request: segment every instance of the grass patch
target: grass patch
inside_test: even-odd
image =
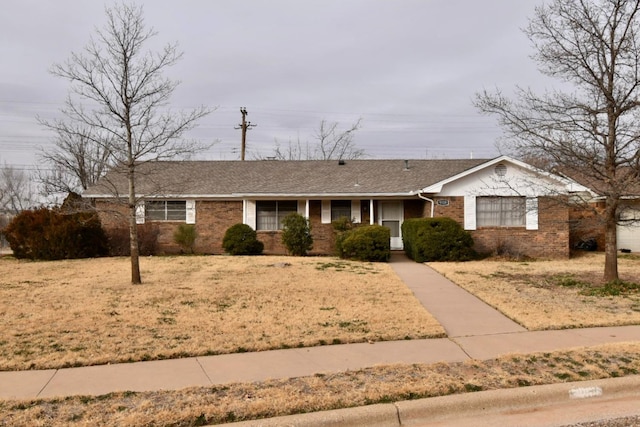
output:
[[[602,286],[586,288],[580,292],[583,295],[603,297],[610,296],[619,296],[637,294],[640,290],[640,284],[629,282],[619,280],[606,283]]]
[[[47,262],[21,261],[4,257],[0,259],[0,276],[3,280],[0,290],[0,338],[0,370],[41,369],[159,359],[344,343],[441,337],[445,332],[395,274],[388,264],[365,263],[325,258],[201,256],[175,257],[141,257],[143,285],[130,286],[128,258],[109,258]],[[287,268],[273,268],[284,264]]]
[[[510,355],[485,361],[474,360],[460,363],[445,363],[380,366],[339,373],[326,373],[305,377],[250,383],[239,383],[171,391],[137,393],[123,392],[94,397],[80,396],[57,399],[40,399],[17,401],[0,401],[0,417],[6,425],[19,426],[44,425],[50,426],[109,425],[127,426],[150,425],[159,427],[205,425],[256,419],[348,407],[462,393],[573,381],[590,380],[628,375],[640,370],[640,343],[622,343],[555,353],[539,353],[527,355]],[[580,363],[586,367],[575,373],[573,367]],[[556,361],[557,365],[549,366],[550,359]]]
[[[589,253],[569,260],[516,262],[500,259],[491,259],[461,263],[428,263],[431,267],[530,330],[538,330],[640,324],[640,257],[620,256],[619,261],[620,282],[603,283],[604,253]]]

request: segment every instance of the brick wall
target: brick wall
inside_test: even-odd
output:
[[[526,230],[522,228],[482,228],[471,232],[477,252],[486,253],[502,252],[539,258],[561,258],[568,257],[570,248],[569,242],[570,232],[569,210],[566,205],[542,198],[539,202],[539,230]],[[242,201],[196,201],[196,228],[198,235],[195,248],[198,253],[207,253],[218,254],[223,253],[222,240],[227,229],[232,225],[242,222]],[[313,199],[310,203],[310,215],[314,244],[310,254],[332,254],[334,249],[335,235],[331,224],[321,224],[321,202]],[[96,205],[105,229],[112,227],[127,227],[126,206],[119,204],[111,204],[98,201]],[[435,198],[435,216],[445,216],[464,224],[464,197],[459,197]],[[154,222],[160,229],[158,240],[161,253],[177,253],[181,248],[173,242],[173,234],[181,222]],[[286,250],[281,241],[281,231],[258,231],[258,239],[264,243],[264,253],[269,254],[285,254]],[[431,208],[430,203],[417,199],[405,200],[404,218],[429,217]],[[369,200],[361,202],[362,224],[369,224]],[[448,205],[439,205],[436,200],[448,200]],[[114,216],[114,212],[121,212],[120,216]]]
[[[195,248],[196,252],[203,253],[219,254],[223,253],[222,243],[226,230],[233,225],[243,222],[243,206],[242,201],[196,201],[196,230],[198,235]]]
[[[539,198],[538,230],[527,230],[523,227],[512,228],[502,227],[479,228],[470,232],[474,240],[474,249],[480,253],[494,254],[499,253],[517,256],[524,255],[536,258],[568,258],[570,249],[569,242],[569,209],[563,202],[550,198]],[[434,216],[445,216],[453,219],[462,225],[464,224],[464,197],[435,198],[436,203]],[[437,200],[448,200],[448,206],[438,205]],[[429,205],[426,209],[430,209]]]
[[[237,223],[242,223],[242,201],[196,201],[196,229],[198,236],[195,243],[195,249],[196,253],[213,254],[223,253],[222,242],[226,230],[231,226]],[[103,226],[107,232],[115,228],[129,227],[126,215],[127,209],[125,205],[101,201],[97,201],[96,204]],[[158,240],[158,254],[169,254],[180,253],[181,247],[174,242],[173,236],[179,225],[185,223],[180,221],[155,221],[150,223],[157,227],[159,231]]]
[[[597,251],[604,251],[605,245],[605,227],[601,215],[605,208],[604,202],[599,202],[587,207],[576,206],[570,209],[570,247],[575,248],[577,244],[583,240],[595,238],[597,245]]]

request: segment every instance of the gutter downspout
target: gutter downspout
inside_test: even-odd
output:
[[[417,193],[418,197],[423,200],[427,201],[431,203],[431,218],[435,217],[434,216],[434,210],[435,204],[433,199],[428,198],[424,196],[420,193]]]

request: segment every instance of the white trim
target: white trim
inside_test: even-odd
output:
[[[361,214],[361,201],[359,200],[352,200],[351,203],[351,215],[354,223],[361,223],[362,219]]]
[[[305,200],[298,200],[297,203],[297,213],[308,218]]]
[[[219,194],[174,194],[160,195],[156,194],[146,195],[139,194],[135,197],[141,198],[144,197],[148,199],[158,198],[159,199],[192,199],[205,200],[209,199],[216,200],[234,200],[243,199],[276,200],[297,200],[301,199],[324,200],[332,200],[349,198],[351,199],[390,198],[409,198],[416,195],[416,191],[405,191],[407,192],[387,193],[241,193]],[[81,195],[85,198],[108,199],[125,199],[125,196],[115,196],[111,194],[88,194]]]
[[[256,228],[256,201],[252,200],[248,200],[244,199],[243,202],[243,223],[250,226],[255,230]]]
[[[374,211],[374,199],[370,199],[369,204],[369,211],[370,225],[374,225],[375,224]]]
[[[464,230],[476,230],[476,195],[464,195]]]
[[[587,191],[593,194],[592,190],[579,184],[573,180],[563,176],[556,175],[534,167],[528,164],[512,158],[508,156],[500,156],[453,176],[419,190],[419,193],[428,193],[433,194],[441,192],[444,185],[460,179],[467,176],[484,169],[502,162],[508,162],[527,170],[554,180],[561,183],[566,186],[568,192],[574,192]]]
[[[186,223],[189,224],[195,224],[196,222],[196,201],[194,200],[186,200]]]
[[[378,205],[379,207],[379,213],[378,224],[382,226],[384,221],[398,221],[399,232],[399,236],[395,237],[391,237],[390,245],[392,250],[402,250],[404,246],[403,247],[402,230],[402,225],[404,221],[404,201],[392,200],[380,200]],[[398,216],[389,218],[384,216],[384,204],[397,204],[399,207]]]
[[[142,201],[136,204],[135,212],[136,220],[136,224],[144,224],[145,222],[145,214],[146,216],[145,209],[145,203],[146,202]]]
[[[538,230],[538,198],[534,197],[527,197],[526,200],[526,212],[525,214],[526,230]]]
[[[322,200],[321,203],[321,223],[323,224],[327,224],[331,223],[331,200]]]

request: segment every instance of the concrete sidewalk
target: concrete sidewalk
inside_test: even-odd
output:
[[[357,369],[381,364],[455,362],[471,359],[489,359],[505,354],[520,352],[525,353],[556,350],[609,343],[640,340],[640,325],[620,327],[528,332],[517,324],[424,265],[407,260],[403,255],[394,255],[391,265],[424,306],[441,322],[450,338],[437,339],[338,345],[156,361],[37,371],[0,372],[0,399],[28,398],[79,395],[99,395],[117,391],[150,391],[178,389],[193,386],[206,386],[235,382],[259,381],[269,379],[295,377]]]

